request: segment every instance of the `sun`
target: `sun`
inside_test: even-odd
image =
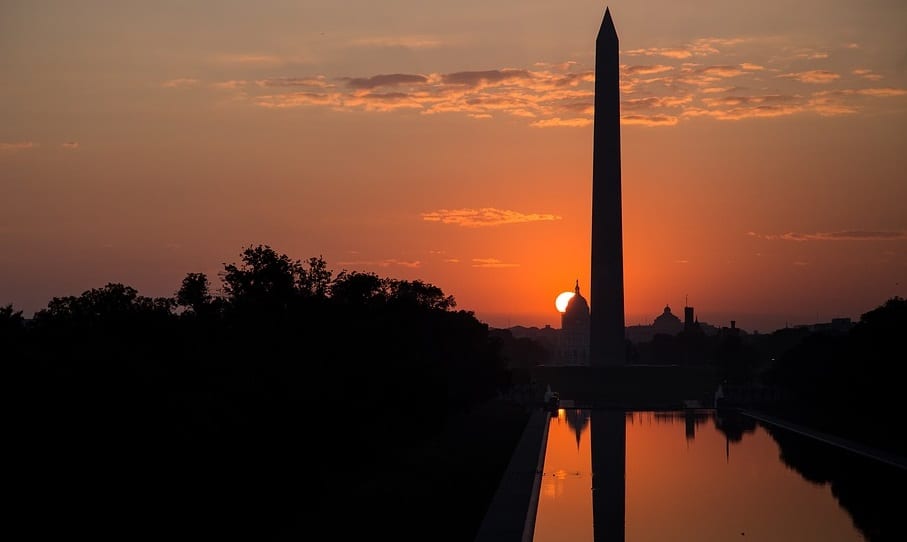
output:
[[[569,300],[574,297],[575,293],[570,291],[565,291],[558,295],[555,301],[555,305],[558,311],[562,313],[566,311]]]

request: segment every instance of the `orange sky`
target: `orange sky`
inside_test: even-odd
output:
[[[171,295],[187,272],[206,272],[213,278],[249,244],[267,244],[299,260],[322,254],[332,270],[362,270],[435,284],[494,326],[560,324],[553,298],[577,280],[588,294],[591,199],[591,118],[594,41],[606,4],[590,1],[499,0],[494,2],[348,1],[171,2],[6,1],[0,7],[0,303],[30,314],[55,296],[74,295],[109,282],[127,283],[146,295]],[[887,0],[730,3],[719,0],[610,2],[621,45],[624,260],[627,324],[651,323],[667,303],[680,314],[686,295],[701,321],[763,331],[842,316],[855,318],[895,295],[907,296],[907,37],[907,3]]]

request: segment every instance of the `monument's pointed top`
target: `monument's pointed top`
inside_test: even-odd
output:
[[[610,10],[607,6],[600,29],[598,34],[597,39],[604,39],[617,40],[617,33],[610,12]]]

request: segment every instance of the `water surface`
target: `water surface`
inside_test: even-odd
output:
[[[904,472],[842,451],[738,415],[717,417],[714,410],[667,412],[623,412],[561,409],[551,418],[534,533],[534,542],[612,540],[631,542],[676,540],[688,541],[784,541],[861,542],[897,539],[893,530],[900,528],[897,508],[904,503]],[[886,491],[897,496],[894,501],[881,497]]]

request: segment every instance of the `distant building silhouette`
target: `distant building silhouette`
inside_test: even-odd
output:
[[[656,318],[653,323],[653,329],[654,333],[659,334],[675,335],[683,330],[684,326],[680,319],[671,312],[670,306],[666,305],[663,311],[663,313]]]
[[[578,279],[575,286],[575,294],[569,301],[565,310],[561,317],[561,328],[557,362],[561,365],[586,366],[590,364],[589,350],[590,340],[590,310],[586,300],[581,294]]]
[[[699,322],[694,313],[694,308],[688,306],[684,308],[684,319],[682,323],[672,312],[667,305],[661,314],[653,320],[652,324],[631,325],[626,327],[626,336],[629,341],[636,344],[651,341],[657,333],[675,336],[684,331],[701,333],[707,336],[713,336],[718,334],[719,328],[710,324]]]
[[[830,322],[819,322],[811,324],[805,324],[792,326],[797,329],[806,329],[812,332],[819,332],[835,334],[843,334],[849,332],[855,323],[850,319],[852,318],[841,317],[837,318],[833,318]]]

